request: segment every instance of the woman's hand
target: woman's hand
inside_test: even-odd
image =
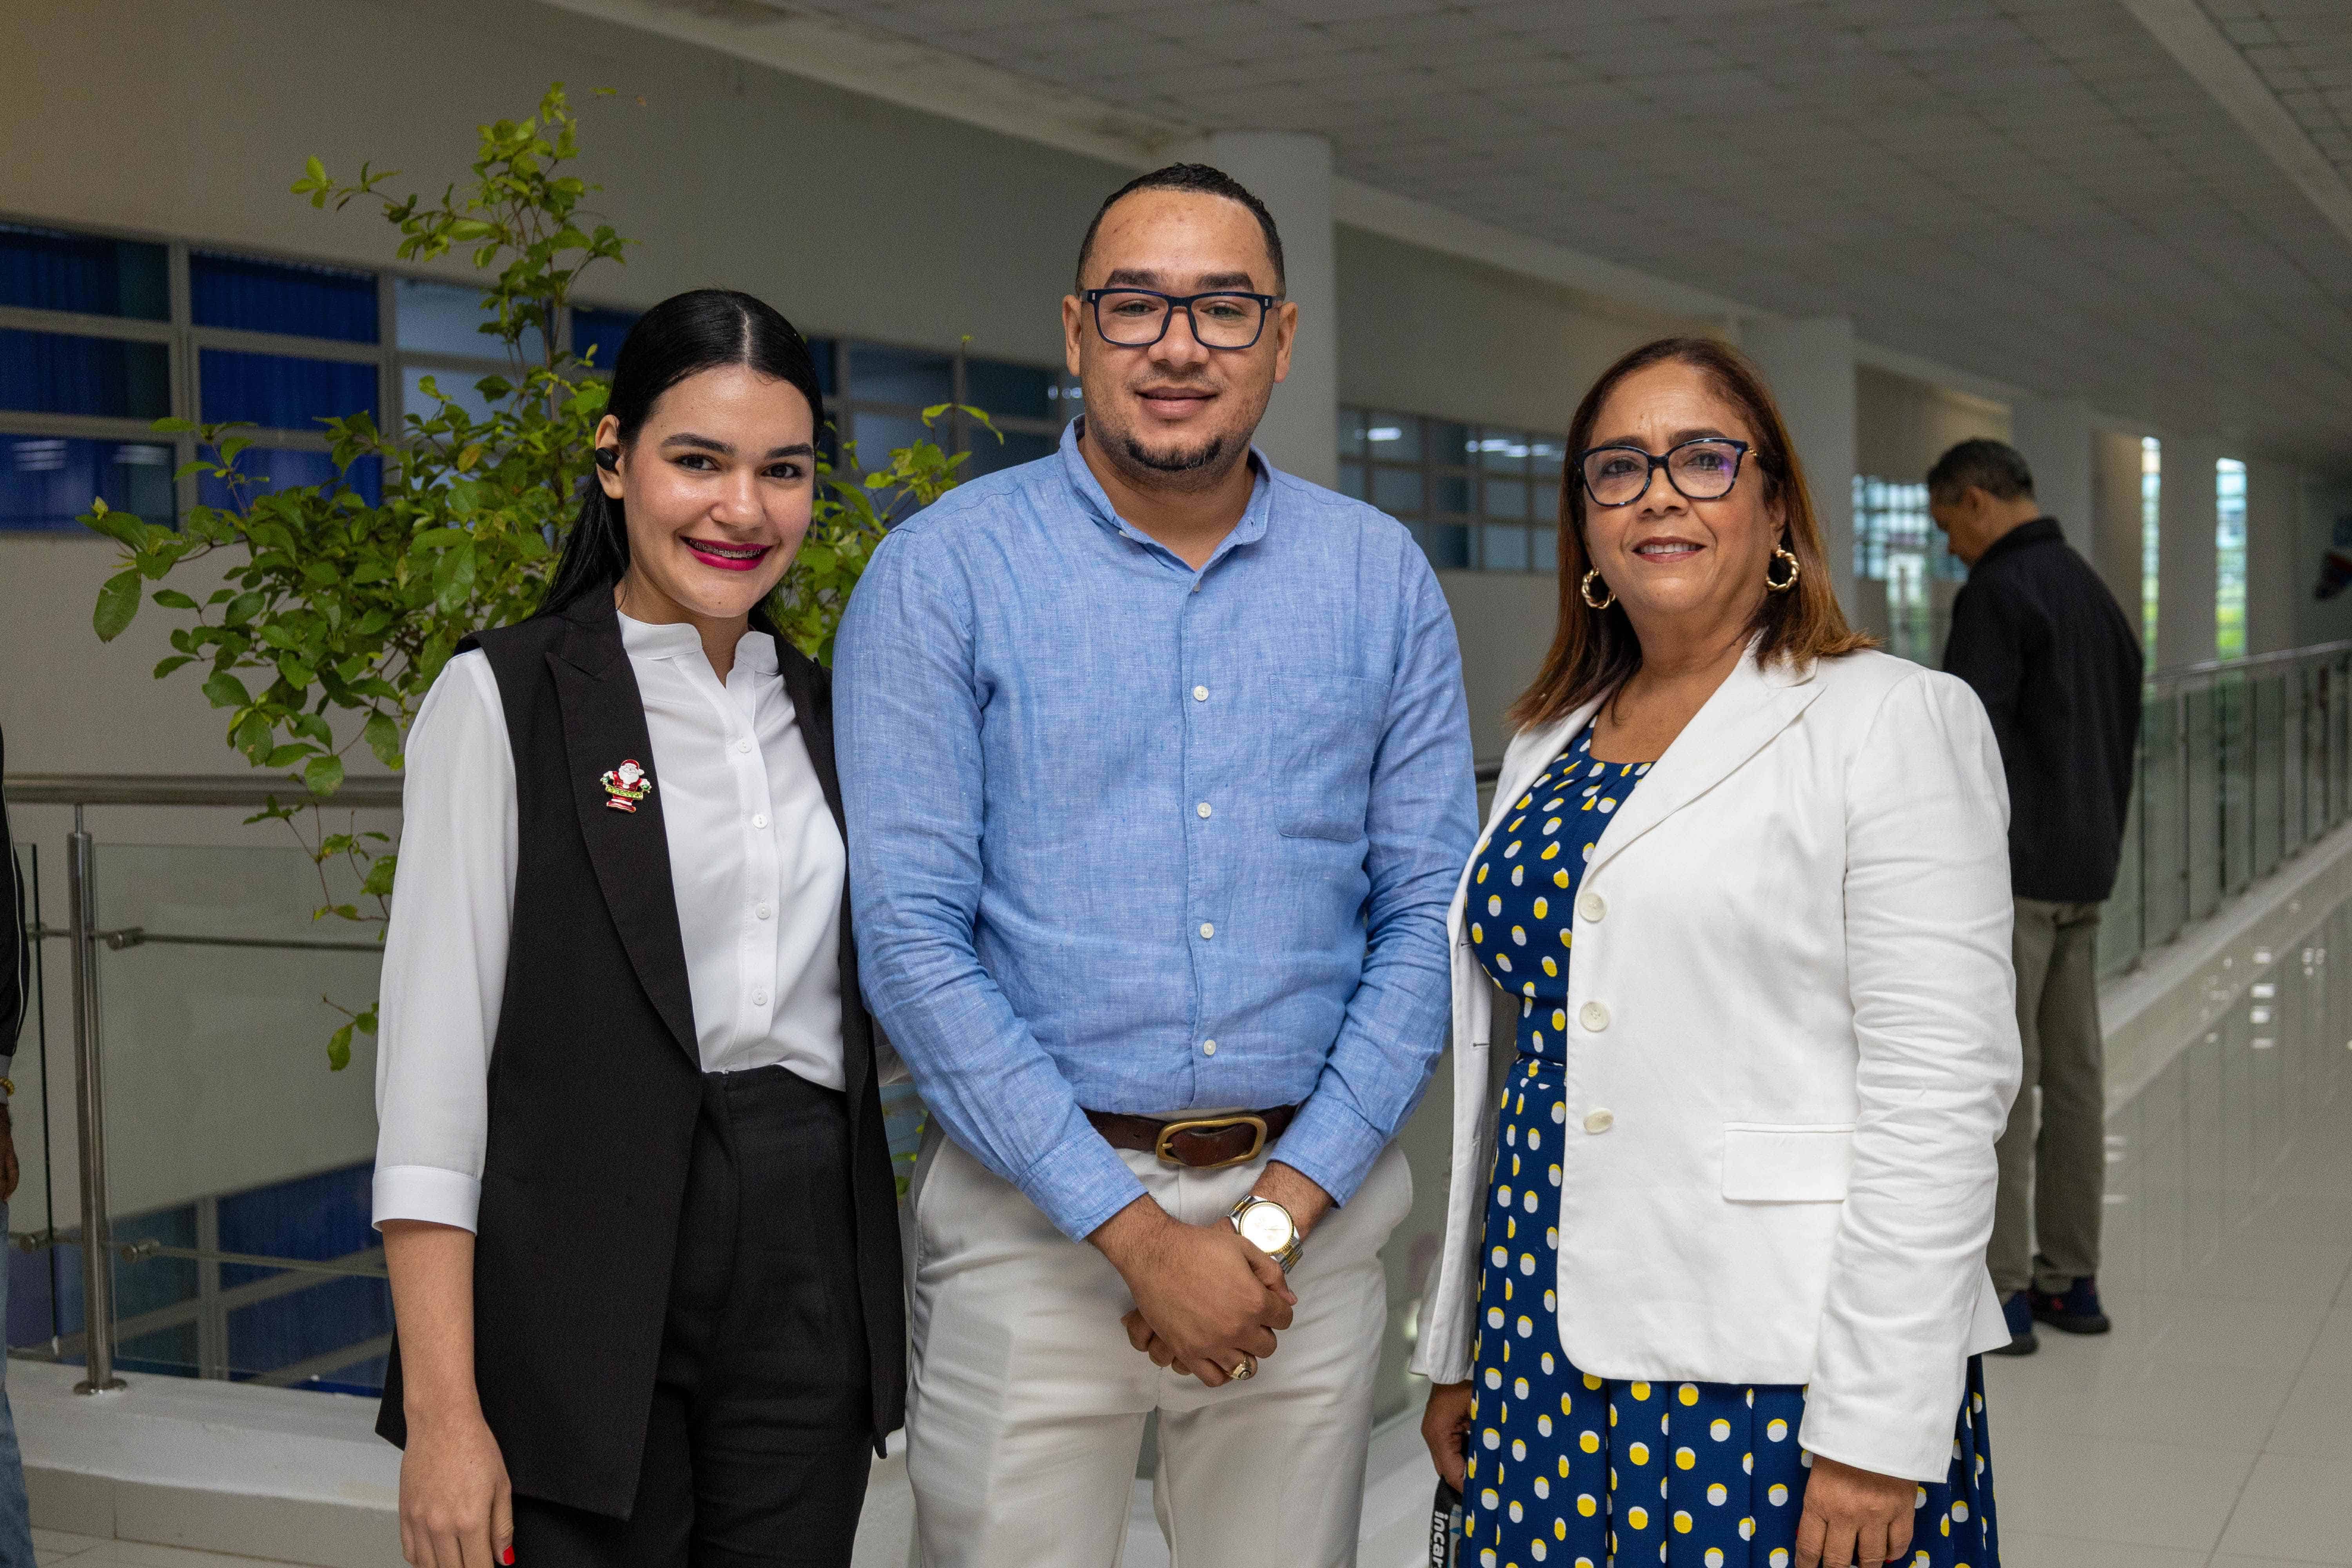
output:
[[[401,1467],[399,1520],[403,1555],[414,1568],[488,1568],[513,1563],[511,1489],[500,1449],[485,1419],[477,1412],[424,1427],[412,1423]]]
[[[512,1497],[501,1450],[483,1415],[474,1377],[473,1287],[475,1235],[463,1228],[425,1221],[392,1218],[382,1225],[403,1365],[407,1436],[401,1469],[400,1531],[404,1556],[414,1568],[499,1568],[512,1562]]]
[[[1864,1470],[1816,1455],[1812,1458],[1797,1538],[1796,1568],[1875,1568],[1900,1562],[1911,1543],[1917,1484],[1910,1479]]]
[[[1422,1423],[1422,1434],[1438,1474],[1459,1493],[1465,1487],[1465,1438],[1470,1428],[1474,1387],[1470,1382],[1452,1384],[1436,1384],[1432,1387]]]

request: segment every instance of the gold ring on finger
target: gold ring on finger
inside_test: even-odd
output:
[[[1244,1353],[1238,1363],[1227,1374],[1232,1381],[1245,1381],[1255,1376],[1258,1369],[1256,1358],[1253,1355]]]

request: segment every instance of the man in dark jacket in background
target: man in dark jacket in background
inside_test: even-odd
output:
[[[2017,1007],[2028,1091],[2019,1093],[1999,1146],[1999,1197],[1988,1262],[2013,1336],[2006,1354],[2036,1350],[2035,1321],[2077,1334],[2108,1331],[2096,1288],[2105,1173],[2103,1045],[2097,1008],[2095,957],[2100,906],[2113,889],[2131,788],[2141,706],[2142,655],[2130,622],[2093,568],[2065,542],[2059,523],[2040,511],[2027,463],[2011,446],[1979,438],[1952,447],[1927,475],[1930,514],[1971,573],[1955,602],[1944,667],[1970,684],[1986,707],[2002,756],[2010,795]]]

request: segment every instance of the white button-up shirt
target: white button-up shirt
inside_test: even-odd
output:
[[[845,853],[765,634],[746,634],[722,687],[690,625],[654,626],[620,616],[618,625],[646,710],[702,1069],[720,1073],[778,1064],[827,1089],[844,1089],[838,960]],[[515,770],[500,697],[487,657],[476,650],[452,659],[428,694],[407,740],[402,842],[382,974],[373,1218],[422,1220],[474,1228],[488,1122],[487,1070],[502,1004],[518,850]]]

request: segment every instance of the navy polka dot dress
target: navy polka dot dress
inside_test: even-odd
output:
[[[1573,900],[1587,860],[1608,822],[1649,771],[1649,764],[1596,762],[1589,725],[1513,805],[1479,852],[1465,912],[1469,940],[1495,983],[1520,1000],[1517,1058],[1507,1075],[1486,1221],[1465,1505],[1465,1560],[1485,1568],[1786,1568],[1792,1563],[1809,1458],[1798,1444],[1805,1397],[1801,1386],[1615,1381],[1588,1375],[1570,1362],[1559,1340],[1556,1289],[1561,1173],[1555,1153],[1565,1129],[1566,1005]],[[1972,1360],[1949,1472],[1941,1482],[1918,1488],[1908,1568],[1999,1568],[1979,1365]]]

